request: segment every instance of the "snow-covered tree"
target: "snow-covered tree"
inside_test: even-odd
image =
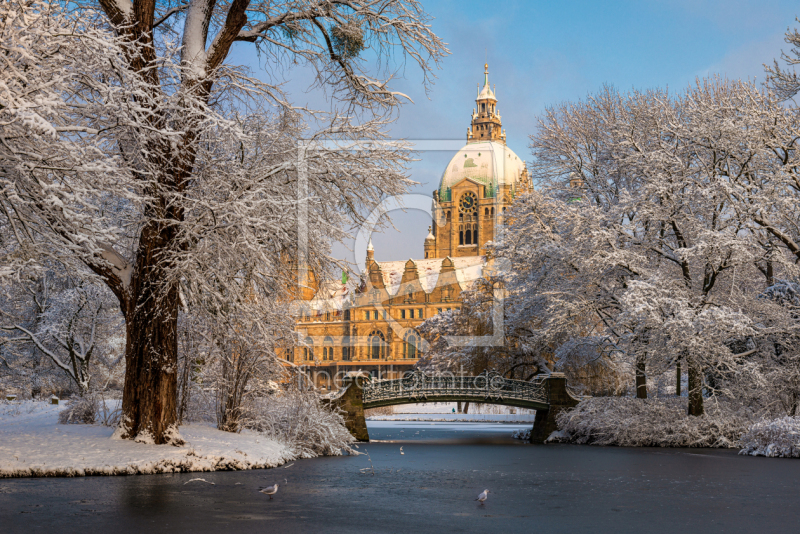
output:
[[[9,377],[16,378],[17,386],[30,390],[33,396],[52,388],[52,375],[50,368],[64,374],[82,396],[92,387],[102,389],[113,379],[124,354],[119,342],[124,340],[121,314],[113,296],[104,286],[69,277],[62,271],[51,269],[38,278],[6,287],[0,306],[4,313],[0,321],[0,351]],[[91,379],[100,371],[100,383]]]
[[[764,370],[755,364],[753,348],[741,347],[735,341],[767,335],[760,315],[766,261],[773,277],[795,274],[793,240],[797,201],[792,168],[798,125],[793,111],[783,108],[771,95],[746,82],[702,81],[679,96],[657,91],[622,95],[609,88],[585,101],[548,110],[531,139],[539,190],[519,200],[510,215],[510,225],[495,253],[511,262],[506,284],[516,312],[509,320],[537,331],[543,350],[558,354],[563,343],[581,339],[599,339],[636,370],[636,393],[646,397],[646,378],[677,369],[679,389],[681,372],[688,372],[690,414],[702,415],[704,394],[733,394],[734,379],[746,377],[758,381]]]
[[[120,435],[133,439],[140,434],[150,435],[156,443],[175,442],[178,313],[261,315],[264,302],[291,298],[287,281],[306,268],[323,274],[330,263],[328,244],[386,194],[402,193],[409,184],[403,169],[410,156],[403,145],[383,142],[386,121],[404,97],[388,86],[393,74],[387,65],[401,67],[407,59],[421,67],[424,83],[447,49],[429,28],[427,15],[415,0],[296,1],[276,2],[242,0],[173,2],[112,0],[71,4],[72,12],[36,0],[16,0],[0,5],[0,218],[12,257],[7,277],[48,256],[84,277],[102,280],[117,298],[126,324],[124,411]],[[270,75],[298,62],[315,70],[317,83],[348,111],[323,114],[292,107],[278,85],[261,82],[227,60],[235,43],[252,43],[261,53]],[[311,131],[308,122],[323,126]]]

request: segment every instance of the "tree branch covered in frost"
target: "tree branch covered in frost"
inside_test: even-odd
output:
[[[80,281],[51,271],[41,278],[29,281],[16,291],[6,291],[0,301],[0,309],[8,310],[6,317],[0,319],[0,351],[13,374],[20,374],[25,368],[38,367],[37,357],[40,353],[67,376],[83,397],[93,384],[94,371],[103,369],[106,383],[110,380],[122,357],[121,339],[117,332],[121,326],[121,318],[110,292],[98,285],[84,284]],[[44,379],[46,373],[39,371],[31,378],[33,389],[42,390],[34,385]],[[100,389],[104,380],[101,374]]]
[[[175,423],[178,312],[212,316],[247,316],[267,320],[273,302],[289,302],[294,296],[289,279],[302,283],[307,270],[320,280],[337,265],[329,247],[385,197],[407,190],[406,165],[412,157],[404,143],[386,143],[386,127],[402,96],[389,88],[392,72],[381,69],[397,59],[409,59],[420,67],[425,83],[447,49],[430,30],[427,14],[413,0],[284,2],[208,1],[175,2],[100,0],[100,12],[79,1],[73,14],[53,3],[15,0],[0,7],[0,224],[4,237],[2,254],[10,260],[0,275],[9,277],[48,259],[62,263],[79,277],[101,279],[117,297],[126,322],[125,436],[150,435],[159,443],[168,441]],[[278,84],[265,83],[226,60],[234,41],[254,42],[276,69],[300,61],[315,68],[318,84],[332,91],[337,104],[329,114],[292,106]]]

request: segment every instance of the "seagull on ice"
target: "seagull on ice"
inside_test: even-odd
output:
[[[277,483],[272,486],[258,489],[260,490],[258,491],[269,496],[270,500],[272,499],[272,496],[276,494],[278,490],[278,485]]]
[[[479,501],[482,506],[488,497],[488,495],[490,491],[486,488],[478,497],[478,498],[474,500]]]

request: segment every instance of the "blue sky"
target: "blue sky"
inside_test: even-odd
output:
[[[717,74],[733,78],[764,79],[763,66],[780,55],[785,31],[800,13],[800,3],[787,1],[697,0],[603,2],[563,1],[553,2],[446,0],[423,1],[424,7],[434,17],[433,30],[447,43],[451,52],[436,73],[437,80],[427,95],[423,92],[421,71],[412,64],[407,65],[394,87],[412,97],[415,103],[403,105],[391,135],[411,139],[464,139],[475,97],[476,84],[483,81],[483,62],[488,58],[491,83],[497,86],[498,105],[508,137],[508,145],[523,159],[529,159],[528,136],[536,130],[536,118],[546,107],[562,102],[582,99],[609,83],[620,90],[668,87],[673,91],[683,89],[697,78]],[[389,229],[373,236],[376,259],[383,261],[423,257],[422,244],[430,222],[422,212],[394,212],[392,218],[402,232]],[[425,151],[411,169],[411,179],[421,183],[414,190],[430,196],[452,154]],[[307,73],[297,70],[285,73],[294,103],[324,104],[319,94],[305,92],[308,82]],[[256,60],[251,47],[236,49],[238,58],[254,65]],[[335,247],[338,256],[354,261],[352,254],[344,247]]]

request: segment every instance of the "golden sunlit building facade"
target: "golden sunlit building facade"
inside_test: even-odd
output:
[[[435,314],[460,307],[460,294],[480,277],[486,262],[486,244],[494,240],[506,209],[516,196],[530,187],[530,179],[524,162],[507,146],[494,91],[488,83],[488,64],[485,68],[483,87],[479,86],[465,146],[456,153],[444,170],[438,187],[433,193],[433,222],[424,241],[424,259],[381,262],[375,261],[372,243],[367,248],[365,270],[360,279],[323,282],[308,299],[296,326],[301,344],[284,354],[288,363],[305,367],[323,388],[333,378],[347,371],[362,370],[384,378],[395,378],[415,366],[425,346],[415,328]]]

